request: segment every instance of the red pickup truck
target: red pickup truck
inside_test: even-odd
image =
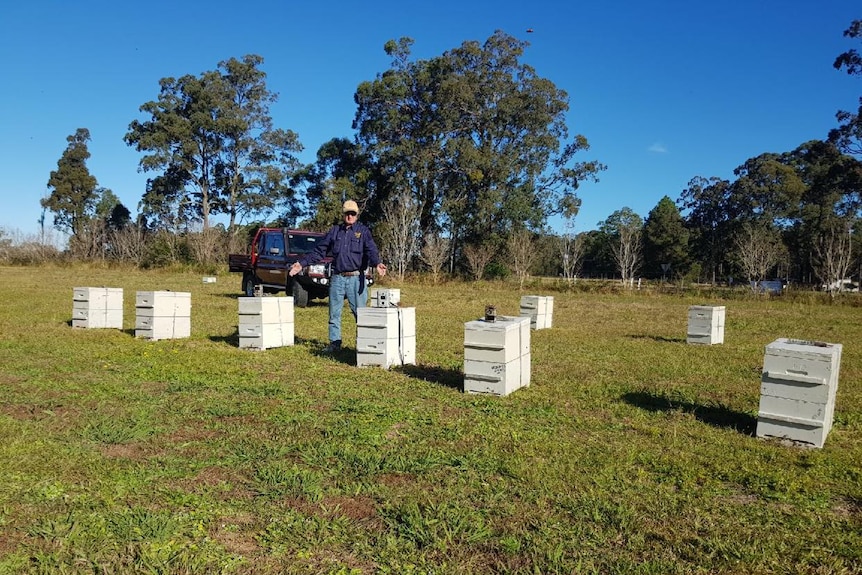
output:
[[[301,273],[293,277],[289,276],[288,269],[293,263],[316,248],[318,242],[324,237],[323,233],[281,228],[259,228],[251,245],[249,254],[229,254],[229,271],[242,273],[242,290],[245,295],[251,297],[255,295],[255,291],[258,286],[266,293],[275,293],[282,291],[293,296],[296,307],[306,307],[310,299],[322,299],[328,297],[331,258],[327,258],[316,264],[305,267]]]

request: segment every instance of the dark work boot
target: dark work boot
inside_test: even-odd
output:
[[[323,349],[323,353],[331,354],[340,351],[342,342],[341,340],[331,341],[331,343]]]

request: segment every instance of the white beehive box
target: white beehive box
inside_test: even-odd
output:
[[[531,318],[524,316],[516,317],[498,316],[495,321],[491,322],[480,319],[465,323],[464,342],[464,393],[484,393],[504,396],[520,388],[530,385],[530,340]]]
[[[378,289],[372,292],[370,300],[370,307],[378,308],[397,307],[400,303],[400,289],[394,288],[388,289]]]
[[[271,348],[291,346],[294,345],[295,337],[294,323],[282,323],[260,324],[243,323],[242,320],[239,325],[239,347],[245,349],[265,350]]]
[[[108,328],[123,329],[123,288],[91,287],[74,287],[73,294],[72,327],[77,328]]]
[[[765,351],[756,436],[761,437],[778,437],[822,448],[832,425],[842,349],[842,344],[837,344],[780,338],[767,346]]]
[[[536,330],[541,329],[548,329],[552,327],[553,307],[553,296],[545,296],[527,295],[521,297],[520,304],[520,316],[530,318],[531,328]]]
[[[707,345],[722,344],[724,340],[725,314],[726,309],[725,306],[710,306],[696,305],[689,307],[688,314],[687,339],[687,343],[692,344],[702,344]]]
[[[239,343],[240,348],[261,350],[294,345],[294,304],[292,296],[285,297],[242,297],[238,298],[239,319],[238,323]]]
[[[380,366],[386,368],[396,365],[416,364],[416,334],[415,307],[360,307],[357,311],[357,366]]]
[[[191,294],[187,292],[157,291],[137,291],[136,296],[136,314],[135,333],[136,337],[154,340],[185,338],[190,336]]]

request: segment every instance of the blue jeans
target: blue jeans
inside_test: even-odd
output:
[[[357,308],[365,306],[367,295],[365,290],[360,294],[360,279],[359,275],[351,276],[332,275],[329,293],[329,342],[341,341],[341,325],[342,313],[345,297],[347,300],[355,320],[357,316]]]

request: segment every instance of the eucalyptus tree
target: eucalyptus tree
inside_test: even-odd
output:
[[[798,208],[806,189],[805,183],[789,160],[787,154],[765,153],[747,160],[733,171],[737,178],[731,187],[729,208],[741,221],[755,221],[769,228],[781,230],[790,226],[798,215]]]
[[[289,215],[282,219],[303,219],[303,226],[309,229],[323,230],[340,221],[342,204],[347,199],[354,199],[361,206],[363,222],[374,224],[383,215],[373,206],[369,205],[369,198],[375,196],[374,191],[377,187],[375,180],[376,172],[369,156],[361,144],[346,138],[334,138],[321,145],[317,152],[315,162],[304,166],[295,172],[290,182],[296,192],[301,191],[306,204],[302,208],[296,200],[284,209]]]
[[[644,220],[628,206],[614,212],[605,221],[600,223],[600,231],[604,232],[610,240],[613,257],[624,284],[632,280],[642,264],[643,230]]]
[[[837,145],[843,152],[855,155],[862,155],[862,98],[859,98],[859,107],[856,112],[848,111],[840,111],[835,115],[840,126],[830,131],[829,140]],[[838,70],[842,70],[853,76],[862,76],[862,55],[855,49],[851,48],[838,56],[832,65]],[[862,20],[854,20],[848,28],[843,33],[845,37],[855,40],[862,40]]]
[[[589,148],[586,138],[579,135],[570,139],[564,116],[568,110],[568,95],[520,60],[527,44],[499,31],[482,43],[471,41],[430,60],[410,61],[411,38],[387,42],[385,49],[393,58],[393,66],[374,80],[360,84],[355,97],[358,107],[354,123],[360,143],[366,147],[382,179],[373,202],[385,202],[392,190],[406,188],[416,194],[421,208],[420,224],[424,233],[435,227],[448,226],[453,243],[480,245],[490,241],[499,244],[514,226],[526,223],[531,229],[539,229],[547,217],[571,206],[578,184],[605,169],[599,162],[574,162],[575,154]]]
[[[440,99],[442,70],[440,59],[410,61],[410,53],[413,39],[404,37],[397,41],[390,40],[384,44],[384,51],[393,59],[390,68],[377,76],[373,81],[362,82],[357,88],[354,98],[357,105],[353,126],[357,131],[357,139],[369,155],[379,174],[379,186],[368,190],[367,202],[372,217],[396,190],[409,189],[416,196],[420,209],[420,226],[423,231],[433,231],[437,226],[437,220],[445,192],[441,180],[445,171],[444,148],[448,129],[443,119]]]
[[[787,154],[765,153],[747,160],[732,172],[738,177],[731,188],[730,207],[741,220],[756,220],[769,227],[780,229],[788,227],[798,214],[797,209],[805,191],[805,183],[793,166]]]
[[[788,160],[798,173],[806,188],[800,201],[799,214],[789,242],[793,250],[802,276],[806,277],[812,272],[825,283],[831,283],[844,277],[832,277],[830,270],[841,269],[837,262],[848,261],[847,268],[851,257],[851,246],[850,235],[859,218],[862,207],[862,162],[849,155],[842,153],[833,143],[814,140],[801,145],[787,156]]]
[[[617,270],[612,247],[613,243],[611,235],[601,228],[604,222],[598,222],[599,229],[591,230],[584,232],[578,236],[582,240],[583,260],[581,271],[584,277],[602,278],[613,277]]]
[[[700,262],[711,278],[713,284],[726,270],[731,258],[730,236],[737,214],[731,205],[731,181],[715,177],[707,178],[698,176],[690,180],[677,202],[685,213],[686,225],[690,232],[689,239],[692,257]]]
[[[786,255],[786,248],[776,228],[770,226],[763,220],[750,220],[742,223],[733,237],[734,254],[738,265],[750,283],[753,291],[759,291],[759,282],[766,279],[770,273]]]
[[[578,135],[570,140],[565,116],[569,109],[568,95],[551,81],[537,75],[532,67],[520,62],[527,44],[499,31],[483,43],[467,42],[443,55],[445,78],[442,85],[445,99],[442,108],[451,129],[446,142],[446,157],[451,168],[447,173],[446,189],[456,191],[446,198],[445,208],[450,218],[466,236],[480,240],[508,235],[512,228],[524,224],[537,231],[549,215],[573,205],[579,181],[596,175],[603,167],[597,162],[574,162],[575,153],[590,148],[585,137]]]
[[[173,203],[179,206],[191,206],[194,216],[200,219],[204,229],[209,228],[211,214],[228,213],[232,228],[238,218],[272,210],[279,199],[292,192],[287,180],[298,164],[294,154],[302,149],[296,134],[291,131],[274,128],[268,108],[278,97],[266,88],[261,56],[247,55],[241,61],[234,58],[218,63],[218,70],[161,80],[158,99],[144,104],[139,108],[149,119],[132,121],[124,138],[127,144],[144,153],[139,165],[140,171],[156,173],[157,182],[151,187],[161,191],[161,204]]]
[[[241,61],[233,58],[220,63],[226,105],[220,112],[225,130],[224,149],[216,169],[218,187],[224,196],[229,220],[229,228],[233,228],[238,218],[266,213],[292,199],[292,189],[289,184],[290,177],[301,165],[295,154],[303,150],[297,134],[293,131],[274,127],[269,106],[277,101],[277,95],[266,88],[266,73],[259,69],[263,62],[261,56],[247,55]]]
[[[780,253],[781,257],[776,256],[776,264],[781,263],[783,268],[790,263],[786,256],[788,252],[785,241],[798,217],[800,202],[806,190],[805,184],[789,160],[787,154],[765,153],[748,160],[734,170],[737,179],[731,184],[728,205],[729,212],[734,214],[730,234],[733,245],[737,248],[735,262],[745,264],[747,275],[751,276],[750,258],[740,258],[740,253]],[[754,241],[761,241],[765,244],[754,251],[749,245]],[[765,259],[758,256],[758,275]],[[783,275],[787,275],[790,271],[784,270]],[[773,246],[776,241],[782,245]]]

